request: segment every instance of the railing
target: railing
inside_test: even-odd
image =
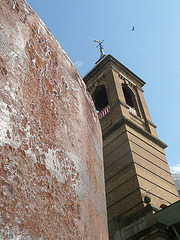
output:
[[[106,115],[110,110],[110,106],[108,104],[106,107],[99,112],[98,113],[98,118],[100,119]],[[137,116],[138,116],[136,109],[131,107],[131,106],[128,105],[129,109],[129,112],[134,115]]]
[[[136,116],[138,116],[136,109],[131,107],[131,106],[128,105],[129,109],[129,112]]]
[[[98,113],[99,120],[100,119],[106,115],[110,110],[110,106],[108,105]]]

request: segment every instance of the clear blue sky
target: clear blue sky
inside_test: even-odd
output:
[[[144,94],[153,121],[157,126],[158,137],[167,144],[166,155],[171,169],[180,171],[180,155],[179,151],[180,145],[180,107],[178,103],[180,94],[180,0],[93,0],[68,0],[64,1],[60,0],[26,0],[40,17],[66,52],[72,61],[76,66],[82,77],[92,68],[99,57],[99,51],[93,41],[95,38],[99,40],[104,40],[104,49],[106,54],[111,54],[132,71],[146,82]],[[131,31],[132,26],[135,26],[135,31]]]

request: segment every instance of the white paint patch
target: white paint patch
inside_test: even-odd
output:
[[[15,0],[12,4],[12,8],[15,9],[16,5],[16,1]]]
[[[28,67],[28,63],[27,58],[25,54],[26,40],[24,37],[24,33],[22,33],[22,28],[17,22],[16,24],[16,28],[13,29],[14,33],[14,36],[17,38],[11,42],[15,45],[13,46],[8,48],[6,54],[9,58],[9,62],[12,67],[11,69],[14,69],[14,74],[16,77],[17,71],[17,66],[24,70],[26,70]],[[7,35],[6,39],[8,39],[5,41],[9,41],[11,38],[11,37]],[[11,44],[7,44],[7,46],[11,46]],[[10,31],[12,31],[11,29]]]
[[[79,185],[77,184],[76,183],[75,188],[76,192],[81,199],[86,199],[87,197],[88,191],[91,189],[87,190],[87,186],[89,186],[89,189],[91,185],[90,183],[90,179],[88,175],[87,174],[87,169],[85,165],[83,163],[82,158],[81,160],[78,156],[71,152],[65,152],[65,153],[70,160],[71,158],[71,160],[74,164],[76,171],[79,175]]]
[[[15,227],[13,227],[6,225],[6,229],[1,229],[0,232],[0,239],[16,240],[20,240],[24,239],[28,240],[32,240],[33,239],[29,236],[28,232],[23,231],[22,233],[17,226]],[[40,240],[40,239],[41,238],[37,239]],[[4,237],[5,235],[5,239]]]
[[[25,10],[28,15],[29,13],[29,11],[28,11],[26,3],[23,3],[24,9]]]
[[[6,141],[7,143],[7,130],[12,130],[10,123],[10,115],[8,110],[7,109],[7,104],[3,102],[0,102],[0,121],[1,119],[0,124],[0,142],[2,146]]]
[[[15,148],[19,148],[21,144],[21,142],[19,140],[18,136],[14,136],[13,131],[13,126],[10,119],[11,115],[9,112],[8,107],[7,109],[7,104],[3,102],[0,102],[0,136],[0,145],[3,146],[4,144],[8,144]],[[7,137],[7,132],[8,130],[11,136],[13,135],[13,139]],[[12,108],[12,113],[16,113],[16,110]]]
[[[52,175],[56,177],[59,182],[64,182],[65,178],[64,180],[63,174],[62,176],[60,169],[64,166],[60,165],[60,161],[58,159],[56,155],[57,151],[57,150],[52,149],[48,149],[48,153],[45,154],[46,158],[45,157],[46,165],[47,169],[51,172]]]

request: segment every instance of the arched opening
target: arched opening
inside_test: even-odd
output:
[[[123,91],[126,103],[129,107],[129,111],[133,114],[137,116],[139,116],[139,113],[137,105],[135,98],[135,97],[132,91],[129,87],[125,86],[121,87],[123,88]]]
[[[123,87],[123,91],[125,98],[126,102],[130,107],[135,108],[135,105],[133,99],[134,96],[132,94],[128,89]]]
[[[101,87],[98,87],[93,95],[93,98],[95,105],[97,111],[100,111],[105,108],[108,104],[108,100],[106,90],[104,86],[99,86]]]
[[[97,88],[94,93],[92,97],[93,97],[94,102],[98,115],[99,119],[100,119],[104,116],[109,112],[110,108],[107,95],[105,86],[103,85],[102,85],[98,87]]]

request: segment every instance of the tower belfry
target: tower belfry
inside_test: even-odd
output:
[[[111,55],[107,55],[83,78],[93,99],[100,121],[102,130],[106,193],[108,218],[109,234],[110,240],[127,239],[140,239],[146,232],[148,239],[158,239],[159,236],[166,238],[165,230],[158,225],[154,216],[154,212],[179,200],[172,176],[171,175],[164,150],[168,146],[158,138],[156,131],[156,127],[152,121],[143,94],[143,87],[146,83],[123,65]]]

